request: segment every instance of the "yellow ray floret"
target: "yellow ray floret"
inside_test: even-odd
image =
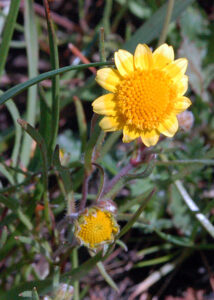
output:
[[[163,134],[168,137],[172,137],[178,129],[178,123],[176,115],[184,111],[191,105],[191,101],[187,97],[183,96],[187,90],[188,86],[188,78],[185,74],[187,67],[187,60],[184,58],[174,60],[174,52],[172,47],[164,44],[157,48],[153,53],[147,45],[143,44],[139,44],[136,49],[134,55],[124,50],[120,50],[114,54],[116,69],[110,68],[105,68],[101,69],[97,72],[96,81],[105,89],[111,92],[96,99],[92,104],[94,112],[105,116],[100,123],[101,128],[105,131],[110,131],[123,130],[123,142],[128,143],[140,136],[143,142],[147,147],[155,145],[158,141],[160,134]]]
[[[100,208],[96,207],[91,207],[93,208],[88,209],[82,214],[80,216],[76,222],[75,227],[75,235],[80,244],[83,244],[89,248],[95,249],[105,244],[112,243],[116,235],[119,231],[119,227],[114,217],[110,212]]]

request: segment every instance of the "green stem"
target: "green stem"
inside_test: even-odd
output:
[[[210,165],[214,165],[214,160],[210,159],[188,159],[184,160],[180,160],[164,161],[166,160],[162,161],[156,161],[155,165],[167,165],[165,166],[172,165],[184,165],[195,164]]]
[[[104,37],[104,28],[102,27],[100,28],[99,37],[99,44],[100,60],[102,62],[106,62],[105,46]]]
[[[163,28],[158,42],[158,46],[159,46],[165,42],[167,36],[168,28],[171,18],[173,10],[174,4],[174,0],[168,0],[168,3],[167,12]]]
[[[109,35],[111,31],[110,20],[112,8],[113,1],[111,0],[107,0],[106,3],[104,10],[103,18],[103,22],[105,30],[107,34],[108,35]]]
[[[38,60],[38,51],[37,32],[34,12],[33,7],[33,0],[25,0],[25,12],[24,16],[25,22],[25,36],[27,47],[28,72],[29,77],[33,77],[38,74],[37,70]],[[26,121],[34,127],[36,115],[37,87],[33,86],[28,90],[27,99],[27,104]],[[31,150],[32,140],[28,134],[24,133],[23,141],[20,153],[20,159],[22,164],[27,167],[30,160],[30,154]],[[19,174],[18,179],[19,183],[23,180],[23,176]]]
[[[78,268],[78,249],[76,248],[74,248],[71,255],[72,255],[72,268],[74,269]],[[75,280],[73,284],[74,288],[74,300],[78,300],[80,299],[79,294],[79,281],[77,280]]]
[[[59,76],[56,76],[52,78],[52,112],[51,125],[50,140],[48,147],[49,159],[51,163],[52,160],[52,156],[55,148],[57,135],[58,134],[59,120],[60,105],[59,102]],[[50,52],[50,58],[52,69],[56,69],[59,68],[59,61],[57,43],[56,36],[49,8],[48,0],[44,0],[44,4],[45,10],[48,29],[49,42]]]

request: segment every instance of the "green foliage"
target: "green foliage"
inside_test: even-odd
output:
[[[120,291],[121,283],[109,261],[112,257],[118,267],[130,263],[132,271],[145,267],[151,272],[161,263],[161,270],[169,269],[164,274],[172,271],[192,253],[199,249],[205,251],[214,250],[210,238],[213,234],[213,176],[214,154],[213,148],[214,134],[213,107],[212,101],[214,72],[213,53],[213,26],[202,8],[191,0],[176,0],[173,10],[167,38],[173,45],[177,56],[187,57],[189,61],[188,73],[190,85],[188,93],[193,103],[191,110],[194,115],[194,123],[191,131],[181,131],[172,139],[161,140],[155,147],[144,150],[137,141],[129,144],[122,144],[120,131],[104,135],[99,126],[100,117],[92,113],[90,102],[101,95],[102,90],[97,86],[89,68],[114,66],[113,53],[118,47],[133,52],[139,42],[154,46],[162,31],[168,4],[164,1],[115,0],[103,2],[103,15],[99,18],[99,12],[94,20],[85,17],[87,10],[84,1],[79,1],[76,12],[79,17],[78,25],[66,16],[49,15],[48,0],[44,1],[46,17],[39,16],[36,12],[33,0],[25,0],[24,25],[21,18],[17,18],[20,1],[12,1],[8,15],[0,14],[3,30],[0,48],[0,75],[6,74],[1,84],[0,104],[4,105],[0,141],[1,158],[0,163],[0,299],[8,300],[25,299],[39,300],[46,296],[51,300],[58,300],[63,284],[74,287],[73,296],[75,300],[84,299],[84,293],[88,293],[89,283],[98,284],[101,276],[112,289]],[[105,203],[111,199],[118,207],[117,218],[122,228],[113,245],[106,245],[96,253],[80,249],[75,239],[73,226],[77,214],[90,205],[98,205],[100,199]],[[8,49],[14,47],[14,43],[22,43],[20,48],[27,57],[25,73],[29,78],[22,77],[16,69],[11,71],[10,63],[14,67]],[[72,55],[66,47],[69,42],[80,48],[81,53],[94,62],[81,62],[77,53]],[[98,50],[98,30],[103,25],[105,29],[105,36],[100,30],[100,45]],[[128,251],[127,255],[116,256],[124,251]],[[16,41],[18,32],[22,37]],[[94,270],[97,265],[99,277]],[[100,3],[94,9],[99,11]],[[11,75],[17,71],[17,78]],[[8,83],[6,78],[13,78]],[[54,20],[60,24],[55,25]]]

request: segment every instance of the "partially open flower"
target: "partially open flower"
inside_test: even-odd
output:
[[[80,244],[82,244],[91,249],[96,249],[103,245],[113,243],[114,240],[119,231],[119,227],[112,213],[106,210],[102,209],[98,207],[92,207],[86,209],[78,218],[75,223],[75,230],[74,234]]]
[[[174,136],[178,128],[178,121],[176,115],[184,111],[191,105],[191,101],[186,97],[183,96],[187,90],[188,84],[188,78],[185,74],[187,66],[187,59],[183,58],[174,60],[174,52],[172,47],[164,44],[157,48],[153,53],[147,45],[139,44],[136,49],[134,55],[124,50],[120,50],[114,54],[116,69],[110,68],[105,68],[98,70],[96,80],[102,87],[111,92],[100,97],[92,103],[94,112],[105,116],[100,123],[101,128],[105,131],[110,131],[123,130],[123,142],[127,143],[139,137],[141,137],[143,143],[147,146],[155,145],[158,141],[160,134],[170,137]]]

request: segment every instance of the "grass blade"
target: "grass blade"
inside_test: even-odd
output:
[[[56,76],[52,78],[52,89],[51,87],[52,95],[52,104],[51,123],[50,138],[50,142],[48,146],[48,151],[49,155],[51,161],[52,159],[52,155],[54,151],[58,132],[59,122],[59,112],[60,108],[59,101],[59,75],[56,75]],[[59,61],[57,43],[56,36],[53,23],[51,17],[48,1],[44,0],[44,4],[45,10],[48,29],[49,44],[50,50],[50,57],[51,65],[52,69],[56,69],[59,68]]]
[[[11,99],[10,101],[6,102],[7,109],[8,109],[10,113],[14,123],[15,129],[15,140],[13,149],[11,159],[12,157],[12,165],[13,167],[17,167],[18,158],[19,154],[21,140],[22,132],[20,127],[17,123],[17,119],[21,118],[18,110],[15,104]]]
[[[136,212],[128,223],[123,227],[118,236],[117,239],[120,239],[133,225],[137,220],[140,215],[147,204],[149,200],[150,200],[153,195],[155,191],[154,188],[151,193],[146,197]]]
[[[87,134],[87,124],[84,111],[83,108],[83,106],[79,98],[75,96],[73,98],[75,106],[77,117],[79,131],[80,135],[81,143],[81,152],[84,152],[86,144]]]
[[[15,26],[18,13],[20,4],[20,0],[15,0],[17,1],[11,1],[9,13],[7,17],[3,33],[2,41],[0,47],[1,58],[0,63],[0,76],[2,75],[5,65],[9,49],[10,44]]]
[[[28,72],[29,77],[33,77],[38,74],[37,70],[38,62],[38,43],[36,25],[34,12],[33,5],[33,0],[25,0],[25,12],[24,16],[25,24],[25,36],[27,47]],[[31,123],[33,127],[35,123],[36,111],[37,89],[35,85],[28,90],[27,100],[27,104],[26,121]],[[32,140],[29,135],[25,132],[23,139],[20,158],[21,162],[26,168],[30,159],[30,153],[32,142]],[[19,181],[23,180],[23,175],[18,176]]]
[[[127,41],[124,45],[123,48],[128,50],[132,52],[135,50],[137,44],[140,43],[148,43],[150,42],[159,36],[161,31],[163,27],[164,22],[167,9],[167,3],[165,3],[155,14],[136,31],[132,38]],[[175,21],[180,14],[191,4],[195,1],[193,0],[176,0],[175,3],[172,14],[171,21]]]
[[[1,162],[0,165],[0,173],[2,173],[7,179],[10,183],[11,184],[13,185],[15,183],[14,180],[13,176],[11,174],[7,169]]]
[[[40,281],[38,281],[26,282],[15,287],[6,292],[1,292],[0,294],[0,298],[6,300],[16,299],[19,293],[20,293],[26,290],[30,290],[36,287],[39,293],[44,292],[42,293],[52,290],[52,278],[51,278]],[[74,269],[71,271],[66,273],[60,277],[60,282],[64,282],[66,280],[70,278],[71,280],[71,284],[75,281],[80,279],[85,275],[87,275],[90,270],[102,259],[102,254],[100,251],[98,254],[93,257],[89,259],[79,267]]]
[[[74,212],[75,212],[75,203],[73,195],[73,191],[72,186],[70,173],[68,169],[62,166],[60,161],[59,154],[59,147],[57,146],[54,153],[53,160],[54,165],[57,169],[62,179],[63,184],[65,192],[65,197],[67,201],[67,213],[68,215]]]
[[[43,178],[44,193],[43,194],[44,198],[44,202],[45,218],[48,225],[49,227],[50,223],[49,208],[48,188],[48,168],[47,149],[44,140],[37,130],[36,130],[29,124],[26,121],[19,119],[17,120],[20,125],[30,136],[33,140],[35,140],[39,147],[41,152],[42,158]]]
[[[28,88],[48,78],[51,78],[55,76],[69,71],[76,70],[82,70],[91,67],[98,67],[114,65],[114,63],[112,62],[96,62],[98,63],[83,64],[75,66],[71,65],[72,66],[68,66],[54,70],[43,73],[23,83],[21,83],[13,87],[8,90],[1,96],[0,97],[0,105],[4,103],[11,98],[19,94]]]
[[[100,273],[105,280],[109,285],[110,286],[115,290],[118,292],[119,290],[116,284],[106,271],[104,266],[102,262],[98,262],[97,265],[98,270],[99,268]]]

